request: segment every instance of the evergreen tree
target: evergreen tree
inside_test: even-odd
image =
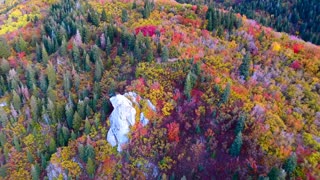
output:
[[[91,69],[91,63],[89,55],[87,54],[85,57],[85,71],[89,72]]]
[[[280,180],[279,176],[281,175],[281,172],[279,168],[275,167],[273,167],[268,174],[269,180]]]
[[[67,124],[69,128],[73,127],[73,121],[74,111],[72,107],[72,105],[71,107],[68,103],[65,108],[66,116]]]
[[[94,178],[95,170],[95,165],[94,161],[90,158],[89,157],[88,162],[86,166],[86,169],[88,174],[90,178]]]
[[[297,158],[295,154],[293,155],[292,155],[285,161],[283,165],[283,169],[290,175],[292,175],[292,174],[296,168],[297,166]]]
[[[51,137],[49,147],[49,153],[52,154],[56,152],[56,142],[53,137],[52,139]]]
[[[19,140],[15,135],[13,141],[14,146],[17,151],[21,152],[22,148],[21,150],[21,146]]]
[[[15,110],[19,111],[21,107],[21,101],[20,96],[15,92],[17,91],[13,91],[13,98],[12,103],[13,101],[13,106],[15,109]]]
[[[165,46],[162,48],[161,59],[162,57],[162,62],[167,62],[169,58],[169,51],[167,46]]]
[[[85,162],[85,147],[81,144],[79,144],[78,147],[78,153],[81,160]]]
[[[230,83],[228,83],[225,88],[221,97],[221,99],[220,104],[224,104],[228,102],[231,91],[231,87]]]
[[[107,15],[104,7],[101,14],[101,21],[107,22],[105,21],[107,21]]]
[[[128,21],[128,13],[126,9],[122,9],[121,19],[123,23]]]
[[[34,164],[36,165],[32,165],[31,170],[32,180],[39,180],[40,178],[40,172],[41,174],[40,168],[38,164]]]
[[[41,44],[41,51],[42,63],[45,65],[47,65],[49,60],[49,57],[45,47],[44,44]]]
[[[93,159],[95,158],[95,151],[92,145],[88,144],[85,149],[85,163],[86,161],[87,163],[90,158]]]
[[[95,67],[95,75],[94,77],[96,82],[100,82],[100,81],[102,77],[103,65],[100,59],[97,61],[96,60]]]
[[[74,43],[73,42],[72,53],[72,57],[74,62],[79,63],[80,57],[80,52],[78,46]]]
[[[82,121],[82,119],[78,113],[79,112],[75,112],[73,118],[73,126],[72,126],[75,132],[78,132],[80,129]]]
[[[8,73],[10,69],[10,65],[8,61],[6,59],[2,59],[0,65],[0,74],[3,75],[7,74]]]
[[[23,36],[19,36],[19,37],[16,43],[15,44],[15,50],[18,52],[27,52],[27,49],[28,45],[26,41],[21,37]]]
[[[208,21],[207,30],[209,31],[213,31],[213,22],[212,17],[213,19],[211,11],[207,12],[209,13],[208,16]]]
[[[233,142],[230,148],[230,152],[231,156],[235,156],[233,157],[239,156],[241,150],[242,144],[243,143],[242,140],[242,134],[240,131],[236,136],[236,137]]]
[[[65,56],[67,53],[67,42],[64,36],[62,39],[60,50],[60,54],[61,56]]]
[[[236,135],[241,132],[243,131],[245,122],[245,116],[244,115],[240,115],[240,116],[235,129],[235,133]]]
[[[148,49],[147,51],[147,55],[146,58],[147,62],[152,62],[154,58],[153,52],[152,49]]]
[[[88,134],[86,135],[90,134],[91,126],[91,125],[88,119],[86,119],[85,122],[85,134]]]
[[[34,160],[33,156],[29,150],[27,150],[27,159],[29,163],[33,163],[34,161]]]
[[[136,0],[134,0],[132,7],[132,9],[136,9],[137,7],[137,5]]]
[[[49,63],[46,70],[47,72],[48,79],[49,83],[49,85],[51,88],[55,88],[56,84],[56,73],[52,64],[50,63]]]
[[[243,79],[247,80],[249,76],[250,62],[250,55],[248,52],[243,59],[242,62],[242,63],[239,68],[240,76],[244,78]]]
[[[193,87],[192,83],[192,79],[191,75],[192,76],[191,72],[189,72],[186,78],[184,88],[184,93],[185,95],[188,99],[189,101],[191,98],[191,91]]]
[[[0,58],[7,58],[9,57],[11,53],[10,51],[10,47],[7,43],[7,42],[4,38],[0,38],[0,48],[1,46],[0,51]]]
[[[107,56],[110,56],[112,47],[112,45],[109,37],[107,37],[106,46],[106,50]]]

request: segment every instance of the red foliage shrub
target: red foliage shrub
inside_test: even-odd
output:
[[[68,51],[69,50],[72,50],[73,46],[72,41],[70,41],[67,46]]]
[[[193,5],[191,9],[194,11],[198,10],[197,9],[197,6],[195,5]]]
[[[298,61],[296,60],[289,66],[295,70],[301,69],[301,63]]]
[[[145,26],[139,27],[135,29],[135,33],[138,34],[141,32],[144,36],[151,36],[155,35],[157,28],[158,27],[154,26],[150,25],[151,26]]]
[[[294,52],[294,53],[298,53],[304,48],[302,44],[294,44],[292,48]]]
[[[179,142],[179,124],[175,122],[171,122],[173,123],[169,123],[167,126],[168,130],[168,139],[172,142]]]

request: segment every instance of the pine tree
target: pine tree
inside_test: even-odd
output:
[[[249,76],[250,63],[251,59],[250,61],[250,55],[248,52],[243,59],[242,62],[242,63],[239,68],[240,76],[244,78],[243,79],[247,80]]]
[[[33,156],[29,150],[27,150],[27,159],[29,163],[33,163],[34,161],[34,160]]]
[[[21,107],[21,101],[20,96],[15,92],[17,91],[13,91],[13,98],[12,103],[13,101],[13,106],[15,109],[15,110],[19,111]]]
[[[41,44],[41,51],[42,63],[45,65],[47,65],[49,60],[49,57],[45,47],[44,44]]]
[[[123,23],[128,21],[128,13],[126,9],[122,9],[122,12],[121,19]]]
[[[208,16],[208,21],[207,30],[209,31],[213,31],[213,22],[212,17],[213,19],[211,11],[207,12],[210,14],[208,14],[209,18]]]
[[[81,160],[85,162],[85,147],[81,144],[79,144],[78,147],[78,153]]]
[[[72,126],[75,132],[78,132],[80,129],[82,121],[82,119],[78,113],[79,112],[75,112],[73,118],[73,126]]]
[[[93,159],[95,158],[95,151],[92,145],[88,144],[85,149],[85,163],[86,161],[87,163],[90,158]]]
[[[88,162],[86,166],[86,169],[88,174],[90,178],[94,178],[95,170],[95,165],[94,161],[90,158],[89,157]]]
[[[86,119],[85,122],[85,133],[86,135],[90,134],[91,126],[91,125],[88,119]]]
[[[102,21],[106,22],[107,20],[107,15],[105,9],[103,8],[101,15],[101,21]]]
[[[162,57],[162,62],[167,62],[169,58],[169,51],[167,46],[165,46],[162,48],[161,59]]]
[[[221,99],[220,104],[224,104],[228,102],[231,90],[231,86],[230,83],[228,83],[225,88],[221,97]]]
[[[102,77],[103,65],[100,59],[96,61],[95,66],[95,74],[94,78],[96,82],[100,82],[100,81]]]
[[[193,87],[192,83],[192,79],[191,75],[192,76],[191,72],[189,72],[186,78],[184,88],[184,93],[185,95],[188,99],[189,101],[191,98],[191,91]]]
[[[153,52],[152,49],[148,49],[147,51],[147,55],[146,58],[147,62],[152,62],[154,58]]]
[[[295,154],[293,155],[292,155],[285,161],[283,165],[283,169],[290,175],[293,173],[297,166],[297,158]]]
[[[72,57],[74,62],[79,63],[80,57],[80,52],[78,46],[74,43],[73,42],[72,53]]]
[[[240,131],[236,136],[236,137],[233,142],[230,148],[230,152],[231,156],[235,156],[233,157],[239,156],[241,150],[242,144],[242,134]]]
[[[106,46],[106,52],[109,57],[111,52],[112,46],[112,45],[109,37],[107,37]]]
[[[275,167],[273,167],[268,174],[269,179],[272,180],[280,180],[279,177],[281,174],[281,172],[279,168]]]
[[[69,128],[73,127],[73,121],[74,111],[72,107],[72,105],[71,107],[68,103],[65,108],[66,116],[67,124]]]
[[[244,115],[240,115],[240,116],[235,129],[235,133],[236,135],[241,132],[243,131],[245,122],[245,116]]]
[[[10,65],[8,61],[6,59],[2,59],[0,65],[0,74],[3,75],[7,74],[8,73],[10,69]]]
[[[65,56],[67,53],[67,42],[64,36],[63,36],[60,49],[60,54],[61,56]]]
[[[134,0],[132,7],[132,9],[136,9],[137,7],[137,5],[136,0]]]
[[[50,63],[49,63],[46,70],[48,78],[49,84],[50,87],[54,89],[56,85],[56,73],[52,64]]]
[[[10,51],[10,47],[7,42],[4,38],[0,38],[0,48],[1,46],[0,51],[0,58],[7,58],[9,57],[11,53]]]
[[[21,150],[21,146],[19,140],[15,135],[13,141],[14,146],[17,151],[21,152],[22,148]]]
[[[37,163],[34,165],[32,165],[31,170],[32,180],[39,180],[40,178],[40,168],[38,164]]]
[[[51,137],[49,147],[49,153],[52,154],[56,152],[56,142],[53,137],[52,139]]]
[[[91,63],[89,55],[87,54],[85,57],[85,71],[89,72],[91,69]]]

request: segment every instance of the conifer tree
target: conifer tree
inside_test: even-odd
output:
[[[42,63],[45,65],[49,64],[48,63],[49,57],[45,47],[44,44],[41,44],[41,51]]]
[[[122,9],[121,19],[123,23],[128,21],[128,13],[126,9]]]
[[[104,7],[101,14],[101,21],[107,22],[105,21],[107,21],[107,15]]]
[[[292,174],[296,168],[297,166],[297,158],[295,154],[293,155],[292,155],[285,161],[283,165],[283,169],[290,175],[292,175]]]
[[[77,110],[74,114],[73,119],[73,126],[72,126],[75,132],[78,132],[80,129],[82,121],[82,119],[78,113]]]
[[[20,96],[15,92],[17,91],[13,91],[13,99],[12,103],[13,101],[13,106],[15,109],[15,110],[19,111],[21,107],[21,101]]]
[[[2,59],[0,65],[0,75],[4,75],[8,73],[10,69],[10,65],[8,61],[6,59]]]
[[[7,42],[4,38],[0,38],[0,48],[1,46],[0,51],[0,58],[7,58],[9,57],[11,53],[10,51],[10,47]]]
[[[60,54],[61,56],[65,56],[67,53],[67,42],[64,36],[63,36],[60,49]]]
[[[49,153],[52,154],[56,152],[56,142],[54,138],[51,138],[50,140],[49,149]]]
[[[224,104],[228,102],[231,90],[231,86],[230,83],[228,83],[225,88],[221,97],[221,99],[220,104]]]
[[[248,52],[243,59],[242,62],[242,63],[239,68],[240,76],[244,78],[243,79],[247,80],[249,76],[250,62],[250,55]]]
[[[184,93],[188,99],[189,101],[191,98],[191,91],[193,87],[192,84],[192,77],[191,72],[189,72],[186,78],[184,88]]]
[[[54,89],[56,85],[56,73],[52,64],[50,63],[49,63],[46,70],[47,72],[48,79],[49,83],[49,86]]]
[[[39,180],[40,178],[40,172],[41,174],[40,169],[40,168],[38,164],[37,163],[34,165],[32,165],[31,170],[32,180]]]
[[[236,135],[241,132],[243,131],[245,122],[245,116],[244,115],[240,115],[240,116],[235,129],[235,133]]]
[[[162,57],[162,62],[167,62],[169,58],[169,51],[167,46],[165,46],[162,48],[161,59]]]
[[[94,178],[95,170],[95,165],[94,161],[90,158],[89,157],[88,162],[86,166],[86,169],[88,174],[90,178]]]
[[[69,128],[73,127],[73,121],[74,111],[72,107],[72,105],[71,107],[68,103],[65,108],[66,116],[67,124]]]
[[[91,125],[88,119],[86,119],[85,122],[85,134],[88,134],[86,135],[90,134],[91,126]]]
[[[233,157],[239,156],[241,150],[242,144],[242,134],[240,131],[236,136],[236,137],[233,142],[230,148],[230,152],[231,156],[235,156]]]

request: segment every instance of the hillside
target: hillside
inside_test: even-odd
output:
[[[6,179],[232,179],[320,179],[320,46],[301,40],[296,36],[278,32],[244,16],[226,10],[200,5],[181,4],[174,1],[159,0],[155,1],[67,0],[46,1],[30,0],[19,3],[0,17],[0,177]]]
[[[178,2],[190,3],[199,4],[204,4],[221,8],[229,9],[237,13],[241,13],[251,19],[254,19],[263,25],[271,27],[280,32],[285,32],[293,34],[298,36],[307,41],[320,45],[320,1],[316,0],[280,0],[276,1],[272,0],[258,0],[254,1],[250,0],[240,0],[226,1],[220,0],[216,1],[200,0],[178,0]]]

